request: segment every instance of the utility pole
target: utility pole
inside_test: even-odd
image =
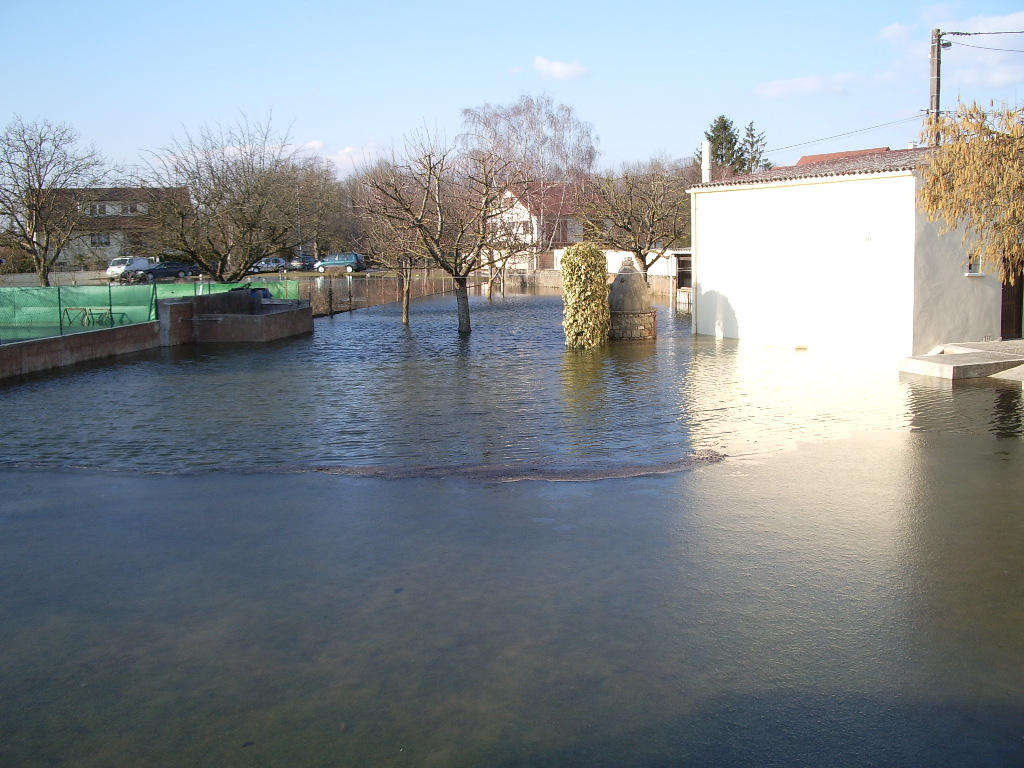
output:
[[[930,91],[930,100],[927,118],[929,144],[937,144],[941,141],[938,129],[940,113],[941,67],[941,49],[950,47],[951,43],[942,39],[945,34],[961,34],[959,33],[944,33],[939,29],[932,29],[930,62],[931,66]]]
[[[931,120],[937,120],[940,113],[941,65],[941,49],[950,47],[951,43],[942,40],[943,34],[940,29],[932,29],[930,62],[931,61],[930,93],[930,101],[928,115]]]

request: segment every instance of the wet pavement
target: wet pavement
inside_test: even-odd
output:
[[[1023,762],[1024,540],[1021,387],[966,387],[900,379],[894,366],[855,372],[828,358],[693,339],[687,318],[660,308],[658,344],[580,356],[561,349],[557,297],[510,297],[490,308],[476,300],[473,338],[459,341],[448,301],[419,303],[408,330],[385,308],[319,321],[313,338],[261,348],[199,349],[185,355],[156,354],[1,386],[0,511],[0,765],[245,765],[576,766],[1017,765]]]

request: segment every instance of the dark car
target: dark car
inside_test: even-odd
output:
[[[193,264],[169,261],[157,263],[143,270],[137,270],[132,273],[132,279],[136,281],[152,282],[161,278],[181,278],[202,274],[201,268]]]
[[[315,257],[304,255],[295,257],[289,260],[287,269],[291,270],[300,271],[312,271],[315,267],[316,261]]]
[[[347,252],[326,255],[319,261],[315,265],[315,269],[320,272],[324,272],[328,269],[340,268],[348,272],[367,270],[367,263],[365,257],[358,253]]]
[[[257,273],[274,272],[283,270],[287,268],[288,263],[284,258],[278,257],[266,257],[257,261],[249,268],[249,272]]]

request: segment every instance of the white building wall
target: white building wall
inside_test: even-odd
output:
[[[1001,281],[997,275],[968,274],[967,254],[963,247],[960,231],[939,236],[939,224],[927,221],[927,215],[919,212],[916,217],[917,251],[915,279],[917,287],[914,302],[914,318],[915,334],[913,355],[926,354],[938,345],[955,342],[994,340],[1000,338],[1002,289]]]
[[[677,270],[675,256],[684,252],[682,251],[669,251],[665,257],[660,258],[651,265],[648,271],[649,276],[675,276]],[[621,267],[623,260],[628,257],[633,257],[632,252],[622,251],[605,251],[609,274],[617,274]],[[554,249],[554,269],[561,270],[561,263],[566,249]]]
[[[882,175],[834,177],[700,190],[693,192],[695,332],[780,347],[852,352],[866,351],[898,358],[912,353],[915,213],[913,176],[909,172]]]

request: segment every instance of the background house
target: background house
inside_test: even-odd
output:
[[[156,256],[160,251],[155,236],[158,224],[155,215],[155,206],[168,197],[183,194],[185,190],[120,187],[83,190],[82,198],[90,202],[82,203],[84,216],[77,229],[81,234],[71,240],[58,257],[56,264],[66,268],[94,267],[107,264],[110,260],[124,256]]]
[[[1021,337],[1020,290],[1008,302],[1007,324],[1003,325],[1003,288],[997,276],[981,274],[969,264],[958,233],[939,236],[938,227],[916,208],[916,193],[920,180],[915,171],[928,149],[881,150],[812,157],[797,165],[708,183],[693,188],[694,332],[785,347],[833,350],[899,357],[925,353],[945,342]]]
[[[509,267],[532,270],[539,269],[552,269],[554,265],[554,251],[579,241],[582,235],[582,225],[574,218],[575,189],[572,185],[555,183],[542,186],[527,187],[516,193],[507,191],[503,199],[504,217],[514,227],[517,234],[531,241],[530,249],[509,262]]]

